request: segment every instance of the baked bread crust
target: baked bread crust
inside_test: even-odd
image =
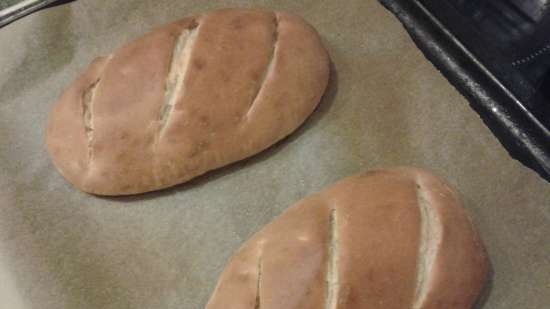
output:
[[[486,277],[488,264],[484,247],[457,195],[445,182],[426,171],[414,168],[393,168],[376,170],[347,178],[328,188],[297,203],[247,241],[230,261],[222,275],[206,309],[236,308],[337,309],[405,309],[470,309],[480,293]]]
[[[87,69],[64,93],[50,114],[46,138],[49,152],[55,165],[65,178],[83,191],[101,195],[124,195],[156,190],[182,183],[206,172],[256,154],[289,134],[303,122],[319,102],[328,82],[329,72],[329,58],[316,31],[301,18],[288,13],[251,9],[225,9],[187,18],[155,30],[117,50],[112,55],[94,60]]]

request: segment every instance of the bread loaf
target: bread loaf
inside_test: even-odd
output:
[[[315,108],[321,97],[327,84],[329,73],[329,58],[315,30],[302,19],[289,13],[247,9],[225,9],[187,18],[155,30],[117,50],[109,56],[97,58],[87,69],[64,93],[50,114],[47,132],[47,146],[56,167],[74,185],[87,192],[104,195],[131,194],[155,190],[179,184],[208,171],[248,157],[261,151],[295,130]]]
[[[487,261],[484,248],[469,218],[452,189],[441,180],[423,170],[410,168],[395,168],[376,170],[348,178],[321,192],[303,200],[292,207],[246,242],[231,260],[222,275],[206,309],[320,309],[470,309],[481,290],[487,271]]]

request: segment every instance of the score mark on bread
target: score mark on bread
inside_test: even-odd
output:
[[[227,9],[209,12],[161,27],[116,50],[109,58],[101,57],[92,62],[85,72],[72,83],[51,111],[47,131],[47,146],[55,166],[74,185],[84,191],[102,195],[118,195],[139,193],[161,189],[182,183],[206,172],[254,155],[291,133],[305,120],[319,102],[328,82],[329,70],[329,58],[316,31],[302,19],[289,13],[249,9]]]
[[[198,24],[192,24],[192,27],[188,29],[184,29],[178,37],[174,46],[170,68],[166,83],[165,100],[160,113],[161,130],[160,135],[162,130],[166,125],[169,116],[175,105],[178,98],[182,97],[182,93],[184,90],[184,78],[187,71],[191,56],[191,52],[194,46],[197,34],[196,28]]]

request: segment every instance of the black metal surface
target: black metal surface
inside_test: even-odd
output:
[[[549,111],[550,101],[546,101],[543,93],[546,89],[541,89],[546,77],[542,74],[537,84],[530,80],[536,77],[531,71],[522,72],[513,63],[513,59],[536,45],[533,38],[538,34],[539,26],[534,26],[532,30],[525,26],[515,37],[505,36],[508,29],[500,33],[501,37],[497,38],[494,27],[481,27],[472,20],[476,18],[484,20],[471,8],[470,18],[451,5],[474,3],[466,0],[433,1],[405,0],[379,0],[382,4],[398,17],[423,53],[469,101],[473,109],[477,111],[483,120],[512,156],[539,173],[544,178],[550,182],[550,133],[547,126],[550,122]],[[522,49],[514,49],[514,44],[531,38],[533,44]],[[530,19],[544,21],[547,16],[544,12],[534,13]],[[505,51],[504,44],[508,44],[510,51]],[[492,31],[489,37],[485,31]],[[476,2],[493,2],[488,0]]]
[[[547,81],[550,77],[550,13],[550,0],[418,0],[427,10],[441,21],[448,30],[492,72],[498,77],[501,82],[515,94],[524,106],[531,113],[544,125],[546,129],[550,129],[550,85]]]
[[[2,10],[0,10],[0,28],[9,24],[21,18],[39,10],[54,6],[64,4],[75,0],[38,0],[26,2],[22,0],[20,1],[10,1],[8,7],[2,7]]]

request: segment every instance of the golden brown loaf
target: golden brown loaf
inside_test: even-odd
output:
[[[396,168],[369,172],[348,178],[321,192],[305,199],[295,205],[245,243],[225,268],[206,309],[320,309],[470,309],[483,286],[487,271],[487,261],[484,248],[457,196],[443,181],[425,171],[411,168]]]
[[[96,59],[80,77],[67,89],[51,112],[47,132],[47,145],[54,163],[61,173],[74,185],[87,192],[104,195],[132,194],[160,189],[184,182],[205,172],[245,158],[261,151],[295,130],[314,109],[321,97],[327,84],[329,73],[329,58],[315,30],[300,18],[289,13],[243,9],[225,9],[189,18],[155,30],[119,49],[109,56]]]

